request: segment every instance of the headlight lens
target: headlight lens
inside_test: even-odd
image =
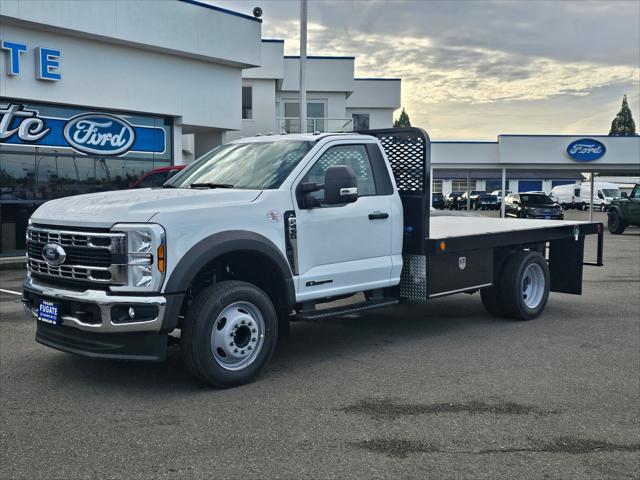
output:
[[[117,224],[112,227],[112,231],[125,232],[127,237],[127,286],[111,287],[111,291],[159,291],[164,280],[165,262],[165,232],[162,226],[155,224]]]

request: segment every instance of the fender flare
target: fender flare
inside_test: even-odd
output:
[[[612,215],[610,214],[616,213],[624,223],[624,216],[621,209],[619,205],[614,205],[609,207],[607,214],[607,216]]]
[[[274,243],[265,237],[250,231],[238,230],[231,230],[210,235],[196,243],[180,260],[171,273],[164,289],[164,293],[184,293],[202,267],[221,255],[235,251],[248,251],[261,254],[269,258],[278,270],[283,279],[286,293],[288,306],[293,307],[295,303],[295,291],[292,272],[286,259]]]

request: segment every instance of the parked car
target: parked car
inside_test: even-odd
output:
[[[445,201],[444,197],[442,193],[432,193],[432,206],[437,209],[444,209]]]
[[[491,192],[491,195],[495,196],[497,200],[498,207],[500,207],[502,202],[502,190],[495,190]],[[507,189],[505,192],[506,195],[508,195],[512,193],[512,191]]]
[[[518,194],[511,194],[506,197],[505,204],[505,213],[506,217],[519,218],[555,219],[560,220],[564,219],[563,209],[548,196],[543,194],[536,194],[520,193]]]
[[[470,208],[474,208],[475,202],[479,195],[483,193],[487,193],[484,191],[480,191],[474,190],[469,193],[470,192],[464,192],[461,197],[460,204],[460,208],[466,208],[467,201],[467,197],[469,197]]]
[[[445,208],[452,210],[456,209],[455,210],[459,209],[459,205],[461,200],[462,192],[450,192],[445,198]]]
[[[151,170],[145,173],[135,181],[131,183],[129,188],[133,189],[138,188],[144,188],[157,187],[162,185],[170,178],[185,167],[185,165],[177,165],[175,166],[162,167]]]
[[[623,191],[621,197],[613,200],[609,208],[608,221],[608,229],[613,234],[622,234],[628,225],[640,226],[640,184],[636,184],[629,196]]]
[[[473,207],[476,210],[480,209],[483,210],[494,210],[498,208],[497,197],[489,193],[483,192],[478,195],[474,202]]]

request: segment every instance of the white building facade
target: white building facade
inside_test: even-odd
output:
[[[335,132],[361,130],[372,128],[391,128],[393,121],[393,112],[400,107],[401,79],[374,78],[360,79],[354,77],[356,57],[350,56],[307,56],[306,70],[307,125],[301,129],[299,115],[300,57],[284,55],[284,40],[274,39],[262,39],[262,63],[260,67],[243,70],[242,91],[243,100],[242,113],[242,126],[239,131],[227,133],[224,138],[228,140],[257,134],[311,132]]]

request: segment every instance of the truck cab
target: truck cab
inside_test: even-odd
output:
[[[602,263],[602,225],[596,223],[430,216],[430,140],[423,130],[412,128],[337,134],[270,135],[233,141],[205,154],[159,187],[90,194],[53,200],[41,206],[32,216],[27,234],[28,274],[22,287],[25,310],[37,318],[36,342],[71,353],[102,359],[164,361],[169,345],[179,343],[183,360],[191,374],[214,386],[227,387],[245,383],[255,378],[274,352],[278,338],[287,335],[291,321],[311,321],[390,306],[402,300],[422,301],[453,294],[480,292],[484,307],[495,316],[531,321],[543,312],[550,291],[580,294],[585,235],[598,234],[598,264]],[[342,300],[338,306],[325,306],[333,300]]]

